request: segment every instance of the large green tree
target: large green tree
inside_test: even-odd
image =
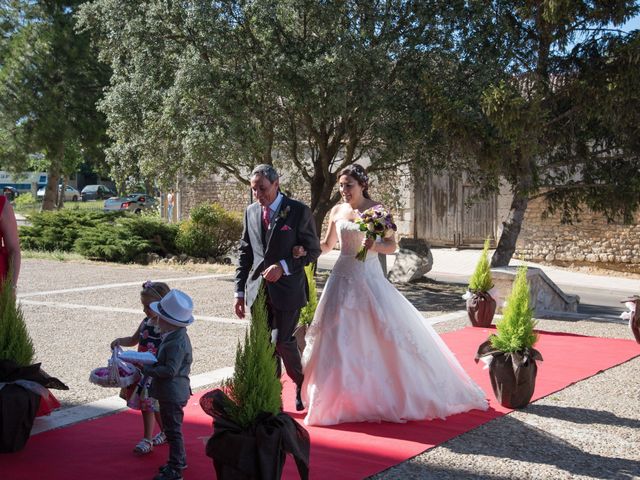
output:
[[[438,112],[437,122],[456,154],[483,192],[495,192],[502,180],[512,188],[513,200],[492,260],[492,266],[506,266],[512,258],[529,200],[544,196],[550,211],[560,211],[564,221],[572,221],[583,207],[602,212],[610,219],[631,221],[640,201],[640,31],[625,32],[616,28],[639,12],[638,2],[627,0],[600,1],[566,0],[485,0],[471,3],[486,13],[474,17],[459,33],[460,43],[456,59],[443,64],[448,83],[439,82],[437,78],[427,77],[425,98],[430,108]]]
[[[74,30],[76,22],[74,15],[82,1],[29,1],[7,0],[0,3],[2,17],[0,47],[0,160],[4,166],[13,170],[25,170],[34,162],[45,162],[49,176],[42,209],[54,209],[60,177],[73,173],[82,158],[99,163],[106,140],[104,115],[96,111],[96,104],[109,80],[109,66],[98,62],[96,49],[91,45],[87,34],[79,34]]]
[[[281,0],[168,2],[149,0],[135,3],[112,0],[96,0],[82,7],[80,22],[94,33],[103,58],[113,69],[112,82],[101,105],[109,120],[109,133],[115,141],[108,152],[109,159],[118,169],[139,165],[142,171],[174,179],[176,174],[197,175],[207,171],[223,171],[247,183],[247,174],[256,163],[276,164],[305,182],[311,194],[311,204],[318,226],[339,198],[334,189],[338,169],[366,157],[373,171],[427,157],[438,140],[432,136],[431,113],[417,99],[420,93],[420,77],[430,66],[430,59],[451,48],[456,9],[447,2],[418,0],[354,1]]]

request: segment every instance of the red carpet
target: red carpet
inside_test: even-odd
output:
[[[474,363],[473,358],[478,345],[487,338],[490,330],[470,327],[442,336],[473,378],[482,386],[491,402],[491,409],[486,412],[474,411],[435,421],[400,424],[346,424],[334,427],[307,427],[312,440],[311,477],[318,479],[360,479],[385,469],[508,412],[495,402],[486,370]],[[166,461],[167,446],[157,447],[152,454],[138,458],[130,452],[141,436],[142,426],[138,413],[127,411],[122,413],[33,436],[23,451],[11,454],[0,454],[0,477],[4,480],[23,480],[41,478],[66,480],[85,479],[100,480],[152,478],[158,467]],[[537,347],[545,359],[540,363],[534,400],[559,390],[571,384],[640,355],[640,346],[630,340],[615,340],[558,333],[542,332]],[[211,433],[211,419],[200,410],[197,396],[192,398],[186,411],[184,428],[189,467],[184,473],[185,479],[215,478],[211,460],[204,455],[204,444]],[[286,411],[293,411],[293,389],[287,380],[284,393]],[[288,458],[285,478],[298,478],[293,462]],[[295,418],[302,420],[302,416],[294,413]]]

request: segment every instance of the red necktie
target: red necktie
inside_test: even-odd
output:
[[[270,222],[270,211],[269,207],[263,207],[262,216],[262,222],[265,229],[266,230],[268,230]]]

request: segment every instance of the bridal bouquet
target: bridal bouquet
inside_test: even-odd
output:
[[[364,231],[367,238],[375,239],[379,237],[384,238],[390,237],[397,229],[390,212],[386,210],[381,205],[377,205],[360,213],[355,222],[359,227],[360,231]],[[365,261],[367,253],[367,249],[363,246],[359,250],[356,255],[356,260]]]

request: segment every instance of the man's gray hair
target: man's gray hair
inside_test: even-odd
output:
[[[251,173],[251,177],[258,176],[263,176],[272,183],[279,179],[278,173],[272,165],[262,164],[255,167]]]

